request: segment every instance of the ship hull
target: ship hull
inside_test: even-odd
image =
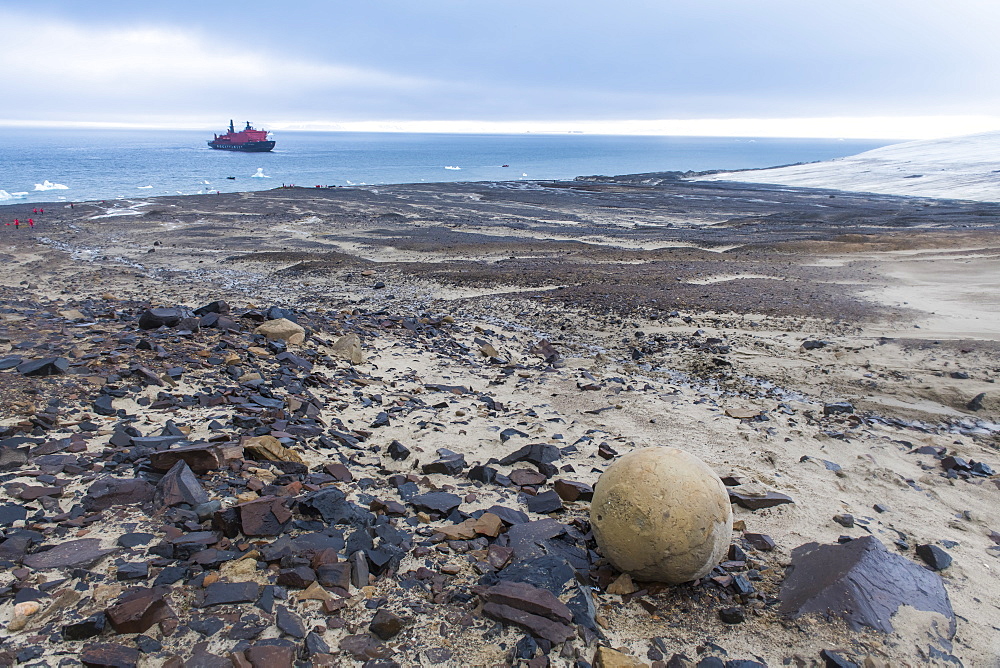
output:
[[[210,147],[214,149],[220,150],[240,152],[266,152],[271,151],[274,147],[276,142],[272,140],[266,141],[248,142],[238,144],[228,143],[222,143],[214,141],[207,142]]]

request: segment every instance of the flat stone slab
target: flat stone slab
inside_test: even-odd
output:
[[[794,618],[810,613],[818,613],[842,618],[856,631],[865,626],[888,633],[893,633],[891,618],[902,605],[943,615],[949,621],[948,638],[955,634],[956,621],[944,584],[940,576],[897,554],[889,552],[875,536],[866,536],[841,544],[834,545],[806,544],[792,550],[792,563],[779,595],[781,613]]]
[[[75,567],[86,567],[91,565],[107,555],[113,553],[117,549],[101,549],[100,540],[95,538],[84,538],[63,543],[49,550],[28,555],[23,558],[24,565],[35,570]]]

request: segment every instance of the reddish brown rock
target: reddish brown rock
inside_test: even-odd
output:
[[[208,502],[208,496],[199,481],[186,462],[182,459],[177,461],[158,483],[154,491],[153,500],[155,505],[159,508],[172,506],[184,503],[195,506]]]
[[[220,468],[222,460],[217,449],[213,446],[208,446],[196,444],[154,452],[150,454],[150,462],[153,467],[159,470],[165,471],[169,470],[180,460],[185,461],[191,470],[196,473],[203,473]]]
[[[92,565],[103,557],[116,551],[115,549],[101,549],[100,540],[95,538],[85,538],[62,543],[51,549],[43,552],[38,552],[24,557],[23,561],[24,565],[35,570],[42,570],[54,568],[85,567]]]
[[[522,582],[503,581],[485,591],[483,597],[487,602],[505,605],[517,608],[535,615],[540,615],[558,622],[567,623],[572,622],[572,614],[568,607],[550,592]]]
[[[139,651],[135,648],[109,643],[102,643],[87,646],[79,656],[81,663],[88,668],[134,668],[137,664],[139,657]]]
[[[486,603],[483,607],[483,614],[491,618],[502,622],[519,626],[533,635],[555,644],[561,643],[576,635],[574,628],[566,624],[559,623],[538,615],[532,614],[520,609],[505,605],[494,603]]]
[[[252,501],[239,504],[234,507],[238,510],[242,533],[247,536],[275,536],[280,534],[292,519],[292,513],[288,508],[289,500],[273,496],[267,496]]]
[[[584,501],[592,501],[594,492],[591,486],[584,483],[560,479],[554,483],[553,487],[562,500],[567,502]]]
[[[133,479],[124,479],[105,477],[93,482],[82,500],[82,505],[87,512],[94,512],[104,510],[114,506],[127,505],[138,505],[151,501],[154,490],[154,486],[145,480]]]
[[[253,668],[291,668],[294,660],[294,648],[287,646],[255,645],[245,650],[244,654],[247,660]]]
[[[105,613],[109,622],[116,632],[123,634],[142,633],[149,629],[152,625],[162,620],[173,616],[173,612],[164,599],[162,593],[154,589],[138,588],[128,592],[113,606],[107,609]]]

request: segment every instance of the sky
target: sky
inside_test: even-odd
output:
[[[524,131],[766,136],[926,138],[1000,129],[1000,3],[990,0],[630,0],[619,2],[584,0],[297,0],[290,2],[189,0],[143,3],[131,0],[0,0],[0,125],[82,125],[221,129],[231,118],[271,129],[311,129],[520,132]]]

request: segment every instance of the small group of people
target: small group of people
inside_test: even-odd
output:
[[[34,229],[35,222],[33,218],[29,218],[25,221],[21,221],[19,218],[14,218],[13,222],[6,222],[4,226],[12,226],[16,229],[20,228],[22,224],[27,224],[30,229]],[[33,215],[39,215],[44,214],[44,208],[37,208],[33,208]]]

